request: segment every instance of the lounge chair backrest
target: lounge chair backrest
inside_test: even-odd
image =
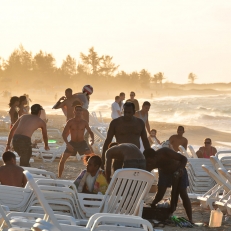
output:
[[[54,226],[61,230],[62,231],[62,229],[57,220],[51,208],[44,197],[43,193],[40,190],[38,186],[35,182],[31,174],[26,170],[22,173],[24,173],[30,185],[30,186],[33,190],[33,191],[37,197],[40,203],[43,208],[45,213],[44,220],[48,221],[50,219]]]
[[[188,145],[188,147],[191,153],[193,158],[198,158],[198,156],[197,156],[195,151],[193,147],[190,145]]]
[[[219,168],[218,171],[221,176],[222,174],[224,178],[227,179],[230,184],[231,184],[231,176],[229,172],[224,168]]]
[[[193,156],[189,155],[189,154],[185,149],[183,146],[179,145],[179,147],[178,147],[182,155],[183,155],[188,158],[191,158]]]
[[[218,185],[223,186],[224,190],[227,192],[229,192],[231,189],[231,185],[223,180],[215,171],[214,169],[205,165],[202,165],[203,170],[207,172],[216,182]]]
[[[108,213],[123,214],[134,215],[138,215],[139,211],[140,205],[142,201],[149,191],[154,180],[154,176],[150,173],[146,171],[138,169],[134,169],[123,169],[117,170],[114,174],[107,190],[105,196],[104,200],[102,204],[104,209],[100,211],[103,212]]]

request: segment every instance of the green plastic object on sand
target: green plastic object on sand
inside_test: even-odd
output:
[[[48,140],[49,145],[50,144],[53,144],[57,142],[56,140]]]

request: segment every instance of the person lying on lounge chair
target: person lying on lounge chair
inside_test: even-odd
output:
[[[84,158],[84,162],[87,167],[87,169],[83,170],[79,175],[74,182],[78,191],[78,192],[94,194],[105,194],[106,191],[108,187],[108,184],[106,179],[104,175],[104,171],[100,169],[102,162],[101,158],[97,155],[86,155]]]
[[[16,157],[14,153],[9,151],[8,151],[4,153],[3,153],[2,157],[3,159],[4,165],[0,167],[0,181],[1,185],[5,185],[17,187],[25,187],[27,180],[24,174],[23,173],[24,169],[16,164]]]

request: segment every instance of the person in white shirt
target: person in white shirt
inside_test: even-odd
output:
[[[112,119],[115,119],[121,116],[121,110],[119,105],[120,99],[120,97],[118,96],[115,97],[115,101],[116,102],[112,103],[111,108],[112,111],[111,116]]]
[[[118,105],[119,103],[121,114],[122,116],[123,113],[123,107],[124,103],[123,102],[125,99],[125,93],[123,92],[122,91],[119,95],[120,99]]]

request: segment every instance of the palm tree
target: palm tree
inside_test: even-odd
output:
[[[194,84],[195,79],[197,79],[197,76],[193,73],[189,73],[188,77],[188,81],[193,84]]]
[[[164,78],[165,80],[164,73],[160,72],[159,72],[155,74],[154,75],[153,82],[157,83],[158,81],[161,85]]]

